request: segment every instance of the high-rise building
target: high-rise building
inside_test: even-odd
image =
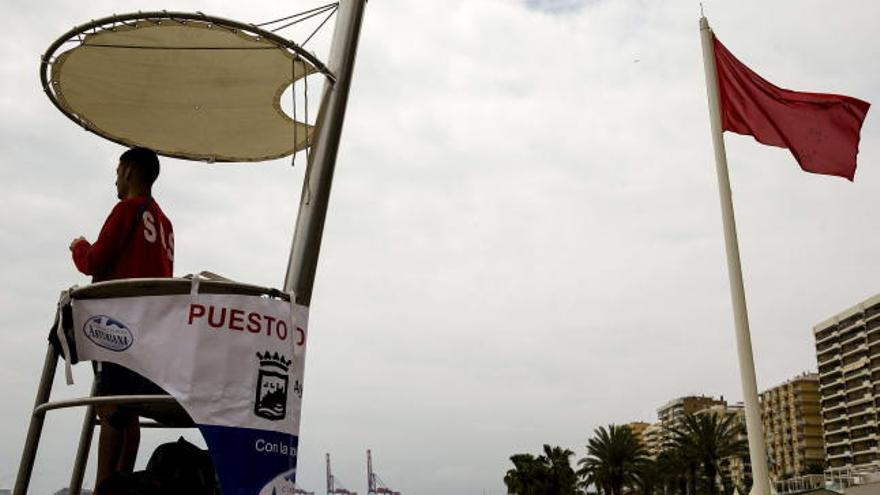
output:
[[[880,396],[880,295],[876,295],[816,325],[813,330],[816,348],[820,386],[821,410],[824,428],[824,442],[827,464],[829,470],[880,469],[880,451],[878,447]]]
[[[770,462],[770,472],[775,480],[780,481],[808,474],[822,474],[825,458],[819,395],[819,375],[814,373],[806,373],[761,393],[761,412],[768,458]]]
[[[680,422],[682,417],[687,414],[693,414],[701,410],[718,405],[727,406],[723,398],[719,399],[706,396],[686,396],[671,400],[657,410],[658,419],[666,428],[677,426]]]
[[[656,458],[658,454],[662,451],[664,446],[663,442],[664,436],[662,430],[662,424],[658,422],[650,424],[643,432],[642,437],[643,446],[648,454],[651,458]]]
[[[645,432],[650,425],[649,423],[639,421],[627,423],[626,425],[639,442],[641,444],[645,447],[645,440],[644,436]]]
[[[661,426],[661,446],[671,440],[671,430],[680,426],[683,417],[688,414],[694,414],[699,411],[715,406],[727,407],[727,404],[723,398],[719,399],[705,396],[687,396],[674,399],[668,402],[657,410],[659,422]]]

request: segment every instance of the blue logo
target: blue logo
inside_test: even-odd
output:
[[[83,332],[87,338],[97,345],[106,349],[116,352],[120,352],[129,348],[133,342],[133,335],[130,329],[123,323],[110,317],[103,315],[97,315],[88,319],[83,326]]]

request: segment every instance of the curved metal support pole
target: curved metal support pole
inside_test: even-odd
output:
[[[70,495],[80,495],[93,437],[95,422],[95,406],[91,404],[86,407],[84,415],[79,442],[69,485],[69,491]],[[90,395],[95,396],[96,385],[94,381],[93,382]]]
[[[309,307],[312,292],[337,155],[343,124],[366,0],[340,0],[328,67],[336,76],[336,82],[327,80],[322,97],[322,101],[316,124],[316,137],[305,176],[289,261],[284,284],[285,291],[294,291],[299,304]]]
[[[44,421],[44,413],[37,410],[48,401],[52,387],[58,359],[58,354],[50,344],[47,351],[35,401],[34,412],[31,418],[13,491],[13,495],[25,495],[28,489]]]

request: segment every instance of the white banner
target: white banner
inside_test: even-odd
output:
[[[294,486],[307,330],[308,308],[277,299],[256,296],[200,294],[73,300],[74,332],[79,359],[115,362],[137,372],[156,383],[177,399],[199,427],[209,447],[224,493],[228,495],[269,493]]]

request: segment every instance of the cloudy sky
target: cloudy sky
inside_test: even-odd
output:
[[[657,407],[675,396],[701,393],[741,400],[698,29],[699,2],[628,0],[447,0],[442,2],[373,0],[368,6],[313,299],[301,435],[300,486],[323,493],[323,454],[330,451],[338,478],[349,488],[365,493],[365,449],[372,448],[380,477],[403,494],[501,494],[510,454],[538,451],[544,442],[573,449],[580,458],[592,429],[602,424],[655,419]],[[256,23],[322,3],[182,1],[172,6],[110,0],[82,2],[6,0],[0,27],[0,198],[0,249],[6,262],[0,281],[0,485],[12,487],[45,348],[45,336],[58,290],[89,280],[74,270],[66,245],[80,233],[93,239],[114,202],[113,173],[120,148],[80,129],[61,115],[41,92],[37,77],[39,56],[56,37],[74,25],[114,13],[161,8],[199,11]],[[880,179],[880,126],[873,108],[864,124],[856,182],[802,173],[788,151],[759,145],[746,136],[726,135],[760,388],[765,388],[815,367],[811,326],[880,291],[880,232],[876,227]],[[209,269],[243,281],[278,287],[282,282],[304,167],[285,160],[257,165],[203,165],[165,159],[155,195],[175,224],[178,275]],[[769,80],[791,89],[842,93],[880,103],[880,48],[875,38],[880,5],[856,0],[707,1],[703,5],[717,34],[733,53]],[[49,416],[31,493],[49,493],[67,483],[81,413],[61,412]],[[80,365],[73,388],[56,381],[56,397],[83,395],[91,372]],[[154,446],[176,434],[145,433],[141,464]]]

